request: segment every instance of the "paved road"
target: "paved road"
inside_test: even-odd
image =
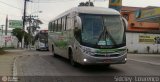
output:
[[[130,55],[128,56],[129,58],[128,62],[125,64],[115,65],[111,65],[111,67],[99,66],[91,66],[81,67],[75,68],[77,67],[72,67],[66,59],[59,57],[55,58],[51,56],[49,52],[39,51],[38,52],[33,50],[31,51],[26,51],[23,55],[18,57],[16,64],[18,72],[18,76],[117,76],[124,76],[122,75],[129,76],[146,76],[150,75],[155,76],[160,75],[160,65],[154,64],[156,63],[151,64],[147,62],[135,61],[136,59],[136,57],[132,55],[130,57]],[[137,60],[141,60],[139,59],[137,58]]]

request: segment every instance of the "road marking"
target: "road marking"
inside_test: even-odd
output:
[[[12,67],[13,72],[13,76],[17,76],[17,69],[16,64],[17,58],[20,56],[16,56],[14,59],[13,64],[13,69]]]
[[[160,63],[158,63],[146,61],[139,60],[131,59],[128,58],[128,60],[136,61],[139,62],[146,63],[154,65],[160,65]]]

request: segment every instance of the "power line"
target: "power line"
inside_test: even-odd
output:
[[[64,2],[68,2],[77,1],[75,0],[47,0],[49,1],[44,0],[40,0],[36,1],[32,0],[32,3],[53,3]]]
[[[20,17],[22,16],[12,14],[0,13],[2,15],[7,16],[5,15],[12,16]]]
[[[0,3],[2,3],[13,8],[20,9],[18,10],[22,10],[22,9],[12,5],[4,2],[0,1]]]

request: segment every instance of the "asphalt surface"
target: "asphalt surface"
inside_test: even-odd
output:
[[[126,64],[119,64],[111,65],[110,67],[102,66],[84,66],[74,67],[70,65],[69,61],[64,58],[60,57],[53,57],[50,52],[44,51],[27,50],[24,52],[20,54],[22,55],[17,56],[16,65],[15,63],[16,68],[16,72],[17,72],[15,76],[19,76],[17,80],[21,80],[17,82],[160,82],[160,77],[156,77],[159,76],[160,76],[160,65],[156,63],[160,63],[158,59],[160,56],[158,55],[147,56],[143,54],[144,55],[138,55],[128,54],[128,60]],[[137,76],[139,77],[144,76],[158,78],[157,81],[136,81],[133,77]],[[126,79],[128,77],[132,78],[132,80]],[[121,78],[117,79],[117,76]]]
[[[154,64],[155,62],[152,64],[151,64],[147,62],[135,61],[137,60],[141,60],[133,56],[128,56],[129,58],[127,59],[129,59],[126,64],[119,64],[111,65],[110,67],[102,66],[83,66],[75,67],[71,66],[69,62],[65,59],[61,57],[56,57],[56,58],[51,55],[51,53],[44,51],[37,51],[31,50],[33,51],[27,51],[24,53],[23,53],[24,55],[18,57],[16,65],[17,67],[18,76],[114,76],[116,75],[121,76],[125,75],[126,76],[156,76],[160,75],[160,65]]]

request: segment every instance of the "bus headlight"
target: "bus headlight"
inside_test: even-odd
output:
[[[127,61],[127,58],[125,58],[125,61]]]
[[[84,62],[87,62],[87,59],[83,59]]]

